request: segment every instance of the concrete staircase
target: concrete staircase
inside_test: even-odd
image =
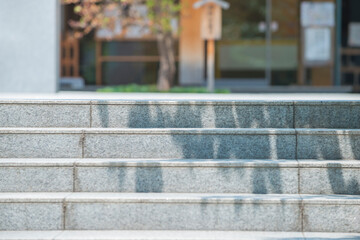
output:
[[[330,232],[345,233],[340,238],[357,239],[360,225],[360,101],[162,101],[107,101],[53,100],[24,100],[6,101],[2,100],[0,104],[0,229],[0,239],[269,239],[263,236],[275,236],[271,239],[314,239]],[[320,236],[311,232],[324,232]]]

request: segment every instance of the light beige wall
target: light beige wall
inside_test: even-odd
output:
[[[183,7],[181,12],[180,27],[180,64],[179,75],[180,73],[179,81],[181,85],[201,85],[204,81],[204,42],[201,38],[200,32],[200,28],[201,10],[193,8],[193,4],[198,0],[182,0]]]

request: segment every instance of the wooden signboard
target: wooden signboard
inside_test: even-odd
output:
[[[215,86],[214,66],[215,64],[215,40],[221,39],[222,27],[222,9],[227,9],[230,5],[226,2],[222,0],[200,0],[194,4],[194,8],[202,8],[201,31],[201,35],[204,40],[207,40],[207,83],[209,92],[214,92]]]
[[[220,6],[213,3],[208,3],[210,4],[205,5],[203,9],[202,10],[201,31],[201,35],[203,39],[208,40],[217,40],[221,39],[222,27],[222,10]]]

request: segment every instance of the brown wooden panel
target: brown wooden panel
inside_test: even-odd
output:
[[[314,86],[331,86],[332,84],[333,69],[330,67],[315,67],[317,68],[312,68],[311,73],[312,71],[311,78],[312,76],[311,85]]]
[[[65,39],[61,41],[61,76],[72,77],[78,77],[79,75],[79,42],[78,40],[70,36]]]
[[[345,55],[350,55],[354,56],[359,55],[360,57],[360,49],[348,48],[342,48],[341,51],[342,54]]]
[[[101,62],[156,62],[160,61],[160,57],[158,56],[101,56],[100,59]]]

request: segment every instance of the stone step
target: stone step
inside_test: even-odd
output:
[[[88,158],[178,158],[224,159],[233,158],[267,159],[272,158],[291,159],[295,158],[295,130],[291,129],[93,129],[87,128],[83,129],[39,128],[35,129],[25,128],[1,128],[0,133],[0,142],[5,143],[0,145],[0,158],[18,157],[31,158],[77,158],[81,157]]]
[[[291,195],[283,194],[275,195],[267,194],[263,195],[247,194],[199,194],[131,193],[0,193],[0,230],[14,231],[29,230],[189,230],[248,231],[329,232],[360,232],[359,218],[360,214],[360,196],[342,195]]]
[[[232,231],[4,231],[0,232],[0,240],[90,240],[88,239],[95,240],[250,240],[304,240],[308,239],[310,240],[351,239],[360,239],[360,234],[356,233],[335,233],[287,232],[254,232]]]
[[[360,101],[321,101],[317,100],[299,101],[278,100],[272,101],[258,100],[196,100],[192,101],[184,100],[134,100],[130,101],[102,100],[89,101],[83,100],[66,100],[0,100],[0,127],[58,127],[81,128],[85,127],[102,128],[295,128],[337,128],[360,129]]]
[[[171,159],[41,159],[0,159],[0,192],[141,192],[186,193],[245,193],[264,194],[275,193],[294,194],[298,193],[307,194],[360,194],[360,161],[289,160],[231,160]]]
[[[203,129],[199,128],[191,129],[110,129],[100,128],[96,129],[86,128],[0,128],[0,154],[0,158],[149,158],[208,159],[327,159],[331,160],[342,159],[360,159],[360,130],[328,129],[220,129]]]

